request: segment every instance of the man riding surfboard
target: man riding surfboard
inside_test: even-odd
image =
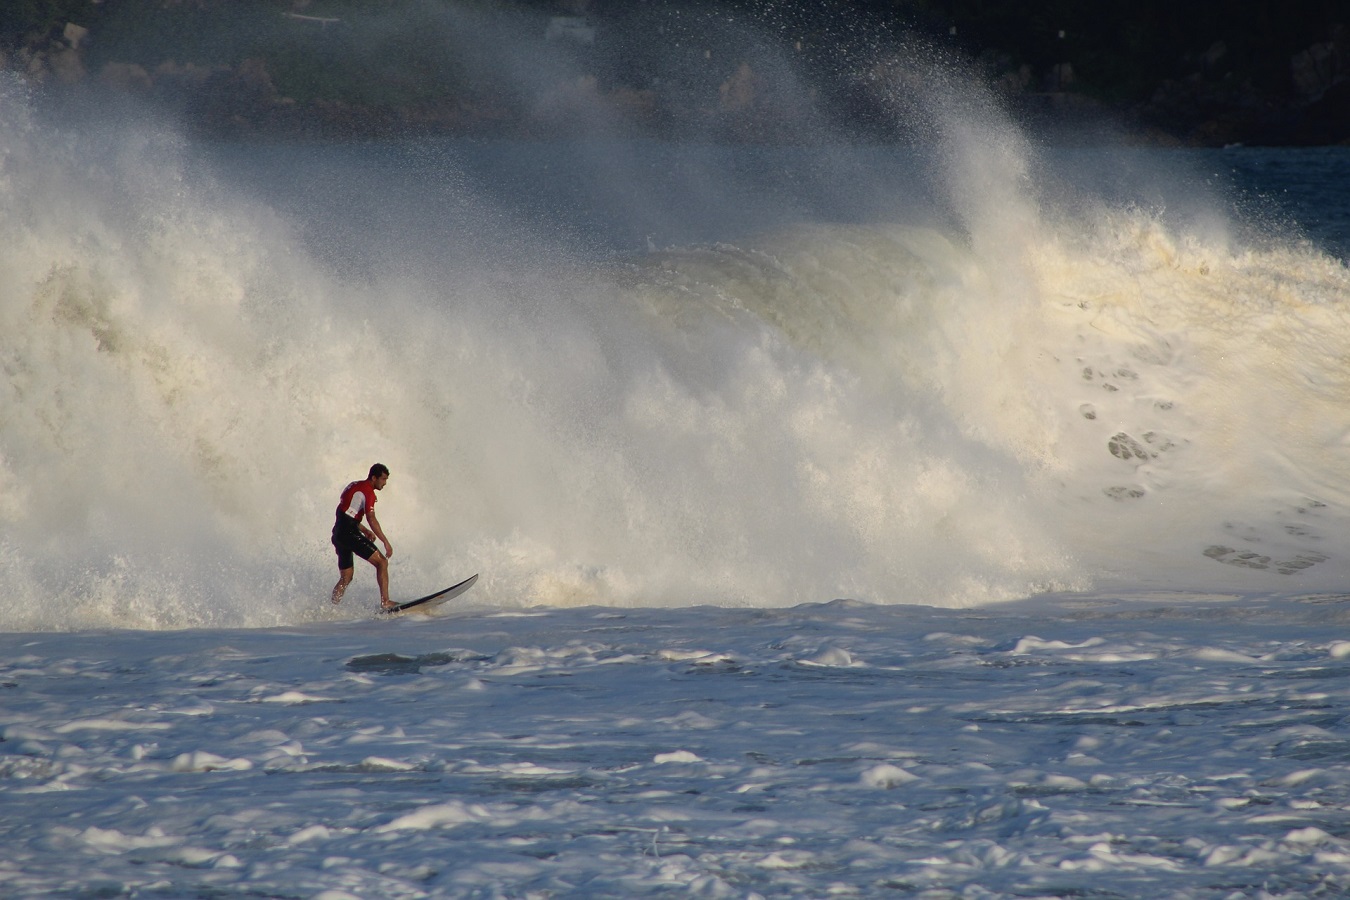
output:
[[[340,576],[330,598],[333,604],[339,604],[353,577],[354,557],[358,556],[370,562],[376,569],[382,608],[389,609],[395,606],[389,595],[388,560],[394,552],[375,514],[375,492],[383,489],[389,479],[389,469],[377,462],[370,469],[367,479],[348,484],[342,492],[338,506],[332,536],[332,543],[337,553]],[[384,553],[379,551],[373,541],[377,538],[384,544]],[[362,524],[363,517],[368,524]]]

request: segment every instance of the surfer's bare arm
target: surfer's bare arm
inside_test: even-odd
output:
[[[387,538],[384,534],[381,526],[372,509],[367,514],[367,518],[374,537],[378,537],[384,546],[384,554],[386,558],[391,558],[393,554],[392,546]]]

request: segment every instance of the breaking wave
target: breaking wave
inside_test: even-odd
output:
[[[497,606],[556,604],[777,606],[841,598],[968,607],[1050,591],[1150,588],[1274,591],[1335,590],[1346,579],[1344,451],[1350,439],[1350,277],[1341,261],[1300,241],[1248,235],[1204,201],[1197,216],[1066,188],[1018,131],[985,108],[943,124],[931,157],[915,166],[910,150],[861,149],[829,171],[867,204],[867,215],[819,215],[808,203],[787,200],[750,229],[735,202],[721,206],[704,239],[657,241],[645,252],[576,252],[587,241],[507,205],[466,160],[483,148],[443,141],[417,168],[389,164],[394,147],[231,148],[237,168],[266,170],[246,186],[168,128],[59,128],[39,123],[13,87],[0,111],[0,518],[0,620],[8,630],[262,626],[363,614],[364,571],[340,611],[325,602],[335,574],[327,535],[337,491],[378,459],[394,471],[380,509],[394,546],[394,593],[419,593],[483,572],[471,602]],[[689,159],[678,147],[626,145],[624,170],[674,178]],[[689,179],[716,195],[717,171],[701,167]]]

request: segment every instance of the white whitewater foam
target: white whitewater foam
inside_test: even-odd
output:
[[[0,225],[0,355],[5,369],[0,426],[0,571],[10,588],[0,600],[0,622],[17,629],[274,625],[338,617],[368,608],[369,578],[338,611],[320,604],[336,575],[327,536],[336,491],[378,459],[395,471],[380,506],[395,542],[395,592],[410,596],[483,572],[469,603],[500,607],[548,604],[779,606],[842,597],[963,607],[1112,583],[1206,590],[1335,590],[1344,580],[1347,499],[1339,474],[1350,406],[1344,369],[1350,277],[1340,262],[1300,245],[1244,246],[1210,223],[1192,226],[1120,204],[1054,206],[1028,143],[998,118],[941,117],[938,149],[953,221],[788,225],[764,234],[617,261],[546,259],[442,264],[427,233],[396,258],[354,276],[315,251],[327,228],[347,236],[361,222],[302,223],[213,177],[174,134],[89,127],[68,132],[27,120],[23,101],[4,106]],[[373,151],[351,164],[399,197],[409,190]]]
[[[1131,599],[1078,595],[972,611],[841,603],[774,610],[537,609],[535,616],[463,615],[269,629],[0,636],[0,873],[7,897],[230,894],[385,897],[571,896],[868,897],[891,893],[999,898],[1095,894],[1206,898],[1338,896],[1350,888],[1344,707],[1350,700],[1345,601],[1161,595]],[[851,665],[803,665],[825,646],[849,655]]]

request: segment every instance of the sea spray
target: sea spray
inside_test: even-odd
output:
[[[1310,590],[1340,583],[1346,498],[1336,475],[1344,436],[1345,268],[1306,245],[1247,246],[1226,233],[1120,202],[1056,204],[1035,150],[1005,121],[948,126],[938,181],[914,180],[913,149],[826,150],[829,171],[875,177],[895,201],[887,222],[875,197],[824,216],[797,201],[768,209],[754,231],[724,205],[703,227],[713,238],[619,256],[527,216],[530,195],[505,214],[509,169],[491,193],[470,176],[479,146],[446,141],[414,167],[385,165],[398,146],[232,148],[234,170],[168,131],[35,125],[17,101],[6,104],[0,205],[4,388],[0,442],[6,585],[0,613],[9,629],[265,625],[362,615],[374,585],[360,579],[338,610],[325,601],[336,572],[326,537],[338,488],[379,460],[394,471],[380,511],[395,546],[394,592],[410,597],[482,571],[475,604],[782,605],[837,598],[959,606],[1114,583],[1202,589]],[[658,186],[706,150],[633,144],[622,157],[632,177],[650,153]],[[555,177],[590,184],[608,157],[576,155]],[[304,176],[339,160],[354,177],[326,183],[318,205]],[[786,192],[814,153],[743,151],[784,161]],[[491,224],[468,254],[457,242],[478,216]],[[441,223],[420,194],[455,199]],[[946,214],[905,201],[946,193]],[[364,202],[343,215],[344,184]],[[374,219],[361,212],[383,197],[390,204]]]

